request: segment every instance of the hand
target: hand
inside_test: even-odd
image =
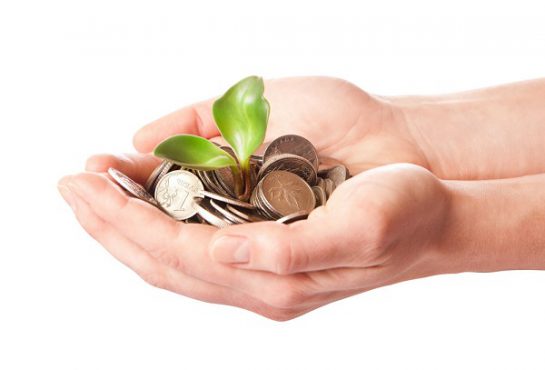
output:
[[[477,270],[485,271],[514,266],[533,267],[536,253],[526,253],[525,249],[516,249],[514,258],[510,259],[505,246],[499,246],[506,261],[502,264],[489,264],[497,260],[498,249],[482,247],[483,239],[497,232],[494,219],[486,223],[487,233],[475,228],[468,216],[476,213],[475,201],[483,191],[480,184],[467,195],[456,195],[458,205],[453,212],[452,192],[446,190],[446,184],[421,167],[406,164],[387,166],[361,173],[365,169],[392,162],[412,162],[430,168],[424,149],[413,138],[400,110],[390,103],[370,96],[344,81],[319,78],[278,80],[267,83],[267,96],[273,106],[267,140],[287,132],[301,134],[315,143],[321,155],[333,157],[345,162],[355,176],[337,188],[326,206],[316,209],[307,220],[288,225],[267,222],[234,226],[219,231],[209,226],[178,223],[150,205],[127,196],[103,174],[109,166],[116,167],[142,183],[158,161],[149,155],[135,155],[122,157],[96,156],[88,160],[87,169],[93,172],[66,177],[60,183],[61,194],[74,206],[77,217],[83,227],[115,256],[130,267],[151,284],[202,300],[239,306],[277,320],[290,319],[332,301],[383,285],[444,272],[468,271],[473,269],[466,261],[477,261]],[[135,137],[135,147],[146,153],[163,139],[177,133],[192,133],[210,138],[218,135],[210,114],[210,102],[204,102],[174,113],[142,129]],[[485,197],[477,220],[485,220],[494,201]],[[509,204],[518,205],[518,184],[510,192],[500,191],[501,196],[509,195]],[[445,244],[442,235],[450,236],[449,258],[445,257]],[[512,222],[516,224],[529,207],[523,205]],[[511,235],[500,239],[510,243],[521,236]],[[527,193],[536,195],[541,187],[533,187]],[[467,240],[476,240],[477,249]],[[445,163],[436,155],[434,162]],[[449,266],[450,257],[457,262]],[[507,201],[502,198],[497,205]]]
[[[331,301],[367,288],[318,290],[311,298],[309,292],[303,292],[297,282],[304,274],[294,276],[260,271],[243,270],[219,263],[215,259],[221,257],[207,249],[217,229],[203,225],[188,225],[175,222],[156,209],[135,199],[129,199],[104,174],[108,167],[116,167],[142,184],[158,161],[149,155],[130,156],[94,156],[87,162],[87,170],[97,173],[86,173],[64,178],[60,184],[61,192],[75,207],[77,217],[83,227],[115,256],[130,267],[151,284],[206,301],[224,303],[246,308],[272,318],[281,320],[294,317]],[[274,80],[267,84],[267,97],[271,102],[272,109],[268,133],[268,140],[285,133],[301,134],[313,142],[321,155],[337,158],[347,164],[352,174],[356,174],[362,170],[393,161],[422,161],[391,107],[386,103],[372,97],[347,82],[323,78]],[[211,102],[204,102],[174,113],[142,129],[135,137],[135,146],[141,151],[149,151],[164,138],[177,133],[192,133],[211,138],[218,135],[210,113]],[[293,227],[269,222],[253,226],[273,232],[280,230],[290,231]],[[357,176],[337,190],[337,199],[343,187],[351,192],[350,184],[359,182]],[[332,220],[337,216],[328,213]],[[283,111],[273,107],[285,107]]]
[[[292,78],[266,81],[265,94],[270,103],[271,111],[265,142],[285,134],[298,134],[306,138],[315,145],[320,155],[335,158],[346,164],[352,174],[356,174],[364,170],[386,164],[400,162],[411,162],[427,168],[428,163],[407,128],[402,112],[394,105],[384,100],[371,96],[354,85],[342,80],[322,77]],[[134,142],[137,151],[148,153],[163,140],[173,135],[182,133],[199,135],[208,138],[221,139],[211,114],[213,99],[182,109],[147,125],[135,135]]]

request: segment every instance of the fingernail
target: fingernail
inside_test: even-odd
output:
[[[223,263],[245,263],[249,261],[249,242],[247,238],[239,236],[222,236],[213,242],[212,249],[212,255],[214,260]]]
[[[58,185],[58,189],[61,195],[68,204],[72,209],[75,212],[77,210],[75,196],[73,193],[67,186],[63,185]]]

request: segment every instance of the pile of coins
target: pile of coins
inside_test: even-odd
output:
[[[176,220],[192,223],[205,223],[221,228],[235,224],[273,220],[283,223],[287,223],[306,218],[313,209],[326,203],[336,187],[350,177],[346,166],[332,158],[318,157],[316,149],[309,141],[299,135],[284,135],[265,145],[260,153],[252,156],[250,173],[252,194],[249,203],[236,199],[234,188],[234,178],[229,168],[207,171],[187,169],[165,160],[152,172],[144,186],[140,185],[118,170],[110,168],[108,172],[115,181],[130,194],[159,208]],[[233,154],[231,147],[220,147]]]

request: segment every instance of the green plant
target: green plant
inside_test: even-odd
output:
[[[263,95],[264,91],[264,84],[261,77],[251,76],[240,81],[229,89],[223,96],[213,103],[213,116],[220,133],[233,149],[236,158],[206,139],[192,135],[178,135],[170,137],[158,145],[154,151],[154,155],[171,161],[184,167],[199,170],[213,170],[225,167],[230,167],[235,181],[235,192],[240,199],[247,200],[251,193],[250,170],[250,158],[252,154],[264,141],[270,110],[270,105]]]

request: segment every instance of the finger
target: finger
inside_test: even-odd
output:
[[[228,287],[246,293],[272,307],[285,309],[307,307],[324,301],[325,297],[320,296],[321,292],[316,292],[313,281],[303,274],[290,276],[279,276],[268,272],[243,270],[216,263],[211,260],[206,247],[216,229],[206,225],[185,224],[174,221],[156,208],[136,199],[128,197],[106,178],[99,174],[83,173],[73,177],[68,187],[88,201],[93,211],[129,239],[139,244],[155,258],[171,267],[203,280]]]
[[[218,285],[205,282],[182,273],[160,263],[152,257],[139,246],[122,235],[114,228],[95,214],[87,203],[64,186],[60,184],[59,189],[65,199],[69,198],[76,217],[84,229],[96,240],[107,249],[110,254],[137,273],[140,277],[153,286],[169,290],[196,299],[212,303],[227,304],[246,309],[276,320],[285,320],[298,316],[304,312],[300,310],[284,310],[269,306],[262,302],[246,294]]]
[[[355,245],[349,240],[366,240],[355,235],[363,231],[351,228],[349,223],[343,220],[342,214],[333,215],[324,207],[319,207],[310,215],[309,219],[288,225],[271,222],[237,225],[217,231],[209,247],[209,251],[213,259],[219,262],[230,264],[239,268],[268,271],[281,275],[339,267],[361,267],[368,249],[363,245]],[[344,238],[354,234],[356,238]]]
[[[97,154],[99,155],[94,155],[87,159],[85,167],[86,170],[92,172],[107,172],[108,168],[112,167],[122,172],[140,184],[144,184],[147,179],[153,170],[160,164],[161,160],[158,158],[148,154],[123,154],[119,155],[103,154]]]
[[[140,152],[146,153],[150,152],[162,141],[171,136],[178,134],[192,134],[201,136],[206,138],[210,138],[219,134],[212,115],[212,100],[208,100],[188,107],[183,108],[159,119],[141,128],[134,136],[133,143],[136,149]]]

